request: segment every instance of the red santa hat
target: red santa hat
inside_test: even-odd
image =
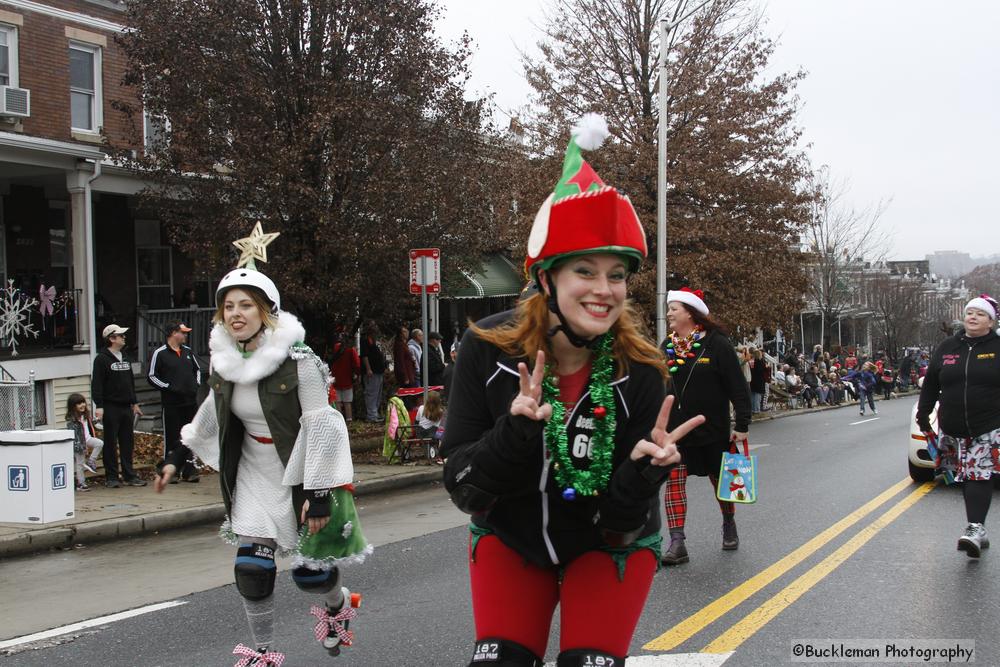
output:
[[[561,260],[577,255],[599,253],[617,254],[626,258],[631,271],[637,270],[648,252],[644,230],[628,197],[604,183],[582,156],[581,150],[594,150],[600,146],[609,133],[605,120],[597,114],[586,114],[573,129],[564,160],[562,177],[537,213],[528,240],[525,271],[529,278],[536,278],[538,269],[548,269]]]
[[[688,305],[704,315],[709,315],[709,309],[704,300],[704,295],[702,290],[692,290],[688,287],[683,287],[679,290],[669,290],[667,297],[667,303],[677,301]]]

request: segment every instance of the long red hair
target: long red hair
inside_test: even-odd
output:
[[[533,362],[539,350],[543,350],[554,363],[548,343],[549,317],[550,312],[545,294],[537,293],[518,303],[513,319],[495,328],[483,329],[473,324],[469,326],[478,337],[496,346],[510,357],[526,357]],[[669,380],[663,353],[646,338],[639,318],[630,300],[625,303],[623,311],[611,329],[614,336],[613,352],[620,378],[626,374],[630,362],[648,364],[657,369],[665,380]]]

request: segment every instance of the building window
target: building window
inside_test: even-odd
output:
[[[167,246],[136,247],[137,259],[137,293],[139,304],[151,310],[168,309],[172,307],[172,257],[171,248]]]
[[[94,133],[98,132],[102,123],[101,78],[101,48],[95,46],[72,43],[69,48],[70,76],[71,125],[74,130]]]
[[[11,26],[0,24],[0,85],[6,86],[17,87],[18,83],[18,68],[17,29]]]
[[[164,116],[152,114],[144,110],[144,146],[147,153],[153,153],[165,149],[168,143],[167,134],[170,128],[169,120]]]

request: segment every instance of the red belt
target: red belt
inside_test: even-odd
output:
[[[248,434],[251,438],[258,442],[262,444],[273,444],[274,440],[271,438],[256,435],[252,434]]]

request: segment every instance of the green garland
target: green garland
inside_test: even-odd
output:
[[[590,441],[591,461],[588,469],[584,470],[578,468],[573,464],[568,443],[565,405],[559,400],[559,392],[551,367],[547,365],[543,383],[542,400],[552,405],[552,417],[546,424],[544,430],[545,443],[550,456],[554,461],[554,473],[557,481],[563,489],[563,499],[573,500],[578,496],[595,496],[607,489],[611,471],[616,423],[616,407],[611,382],[614,370],[614,359],[612,354],[613,336],[606,333],[597,345],[588,389],[593,409],[594,430]]]

